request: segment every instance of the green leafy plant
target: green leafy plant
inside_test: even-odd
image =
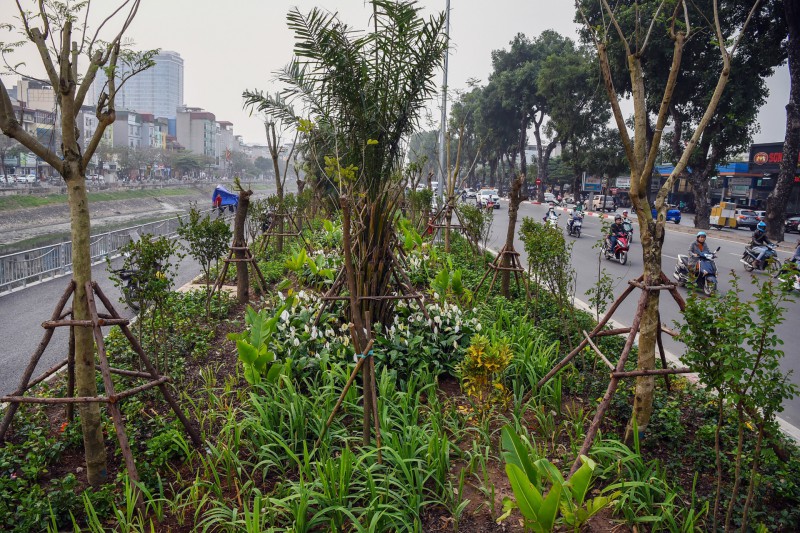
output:
[[[614,501],[618,493],[586,500],[596,466],[595,462],[585,456],[581,456],[582,465],[567,482],[558,469],[546,459],[542,458],[532,461],[530,446],[526,445],[510,426],[503,426],[502,431],[503,456],[506,463],[506,469],[516,500],[504,499],[505,513],[498,519],[498,523],[507,518],[515,508],[519,509],[525,520],[526,526],[538,533],[553,531],[559,516],[577,532],[591,517]]]
[[[277,326],[280,320],[281,316],[292,303],[292,296],[270,316],[267,310],[256,311],[248,305],[244,319],[249,328],[243,333],[228,333],[228,338],[236,342],[238,356],[244,367],[244,378],[252,385],[256,385],[264,381],[268,383],[274,383],[278,381],[281,375],[287,375],[291,368],[291,359],[284,362],[276,362],[276,353],[269,348],[272,337],[278,330]]]
[[[503,338],[492,341],[484,335],[474,335],[462,361],[457,368],[461,378],[462,389],[477,402],[477,406],[481,413],[486,414],[496,405],[506,405],[509,396],[508,391],[503,382],[503,376],[513,358],[513,351],[507,340]]]

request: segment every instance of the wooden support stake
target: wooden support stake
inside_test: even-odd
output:
[[[75,393],[75,333],[74,328],[70,328],[69,339],[69,345],[67,369],[67,388],[66,397],[73,397]],[[74,418],[74,404],[70,403],[66,405],[66,417],[68,422],[72,422]]]
[[[163,383],[158,386],[161,392],[183,425],[195,445],[199,447],[203,443],[199,433],[191,424],[170,392],[166,384]],[[120,327],[120,328],[144,364],[146,369],[150,374],[153,379],[158,379],[160,376],[142,348],[138,340],[126,324]],[[119,317],[119,314],[113,306],[108,298],[96,283],[92,283],[98,297],[112,316]]]
[[[108,401],[108,410],[111,416],[129,477],[134,483],[139,481],[138,473],[128,440],[120,409],[114,402]],[[107,360],[103,335],[99,325],[92,328],[97,350],[97,354],[101,370],[101,374],[107,395],[109,400],[115,396],[114,384],[109,370],[110,366]],[[100,320],[97,314],[97,310],[94,298],[94,290],[91,281],[87,281],[85,287],[91,317],[95,324]],[[140,491],[136,489],[137,508],[141,506],[142,498]]]
[[[609,369],[614,370],[615,366],[605,357],[596,345],[592,341],[587,332],[584,329],[582,332],[589,345],[590,345],[595,352],[609,368]]]
[[[42,355],[47,347],[55,330],[50,329],[46,331],[36,351],[31,358],[21,378],[20,383],[16,390],[11,396],[22,397],[28,388],[28,384]],[[6,408],[0,427],[0,442],[4,441],[7,430],[18,407],[18,403],[12,402]],[[61,314],[67,302],[74,291],[74,282],[70,281],[60,299],[57,303],[52,314],[52,320],[57,320]]]
[[[666,376],[678,374],[684,374],[693,372],[692,368],[683,367],[685,368],[670,368],[646,370],[640,370],[625,372],[614,372],[610,375],[615,378],[623,378],[649,376]]]
[[[29,390],[45,380],[49,377],[57,372],[69,362],[69,356],[63,360],[44,372],[44,373],[37,378],[31,381],[28,385],[26,390]]]
[[[569,478],[576,472],[581,465],[581,455],[587,455],[593,443],[605,413],[608,408],[619,383],[619,378],[611,376],[607,390],[600,404],[599,404],[593,420],[589,427],[583,444],[570,471]],[[622,372],[630,353],[636,337],[644,310],[649,299],[649,291],[642,291],[628,338],[616,366],[616,372]]]

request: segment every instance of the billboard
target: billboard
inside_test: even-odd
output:
[[[780,164],[783,158],[783,143],[769,143],[765,144],[754,144],[750,146],[749,171],[768,174],[772,173],[777,174],[780,170]]]
[[[616,188],[625,189],[630,189],[631,182],[631,178],[629,177],[617,177],[615,180],[615,184]]]
[[[584,176],[583,181],[583,191],[588,192],[602,192],[602,177]]]

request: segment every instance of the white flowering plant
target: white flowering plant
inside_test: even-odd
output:
[[[475,309],[464,309],[458,305],[446,302],[426,302],[425,306],[430,318],[426,318],[415,302],[398,301],[393,323],[388,325],[376,325],[375,357],[378,361],[396,371],[401,378],[424,366],[437,373],[453,373],[456,366],[463,357],[465,349],[469,346],[472,335],[482,328]],[[439,295],[433,295],[436,300]]]

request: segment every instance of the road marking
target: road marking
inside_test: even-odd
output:
[[[672,255],[663,254],[662,252],[662,257],[666,257],[677,260],[677,257],[671,256]]]

